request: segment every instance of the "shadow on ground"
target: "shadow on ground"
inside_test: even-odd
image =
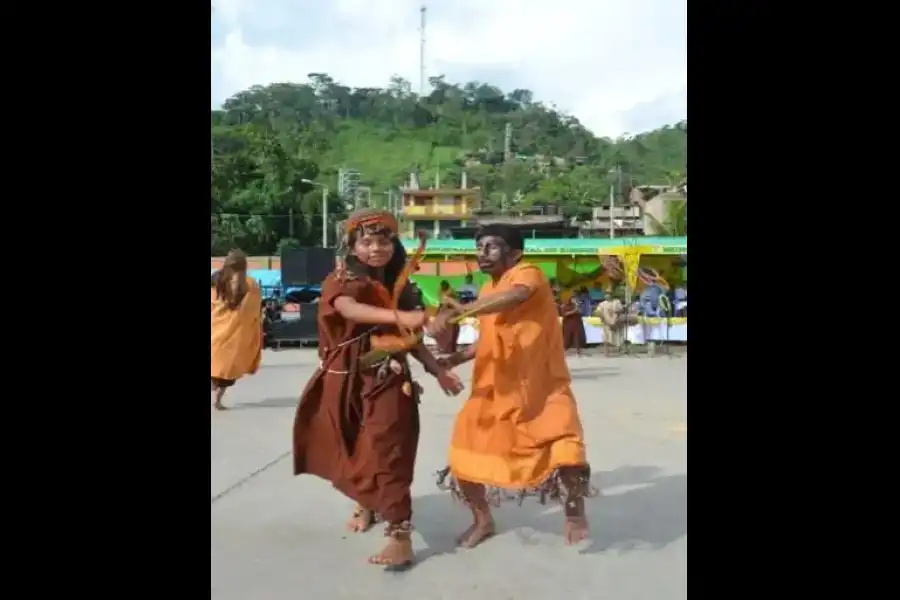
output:
[[[266,398],[258,402],[235,404],[230,410],[263,409],[261,408],[292,408],[297,406],[301,397],[298,393],[296,396],[286,397],[278,397]]]
[[[266,398],[257,402],[248,402],[234,405],[232,410],[238,410],[268,408],[279,408],[296,407],[299,402],[300,395],[299,392],[296,396],[288,397],[278,397]],[[571,378],[577,380],[592,380],[607,377],[614,377],[620,375],[620,369],[616,367],[582,367],[578,368],[570,368]]]
[[[601,489],[600,495],[586,501],[586,512],[591,528],[591,538],[581,549],[581,553],[625,552],[645,547],[662,548],[687,534],[687,474],[662,475],[660,468],[649,466],[626,466],[612,471],[596,473],[592,478]],[[416,530],[423,538],[428,547],[417,555],[417,564],[432,556],[456,553],[455,538],[468,524],[468,509],[452,500],[449,493],[438,493],[413,499],[413,507]],[[562,545],[563,516],[561,507],[553,504],[541,505],[536,498],[526,498],[521,506],[513,499],[493,509],[499,536],[513,532],[524,545]],[[450,511],[459,514],[458,518],[448,519]],[[480,546],[488,546],[494,541],[489,539]],[[455,525],[459,530],[451,530]]]
[[[620,375],[620,369],[616,367],[571,367],[569,368],[571,378],[575,380],[592,379],[598,379],[604,377],[612,377]]]

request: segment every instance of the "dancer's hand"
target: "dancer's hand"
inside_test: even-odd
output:
[[[454,297],[447,296],[442,300],[442,305],[445,309],[449,309],[454,314],[460,314],[465,310],[462,304],[460,304]]]
[[[427,321],[426,330],[432,337],[439,335],[443,332],[450,326],[449,319],[455,315],[455,311],[443,309],[438,312],[438,314]]]
[[[436,359],[438,364],[442,368],[449,369],[461,365],[474,359],[476,354],[477,346],[475,345],[471,345],[448,356],[447,356]]]
[[[422,328],[426,320],[426,313],[423,311],[398,311],[397,316],[398,325],[410,330],[416,330]]]
[[[436,377],[440,386],[445,393],[450,396],[456,396],[464,389],[464,385],[458,376],[454,373],[446,368],[442,368],[437,374]]]

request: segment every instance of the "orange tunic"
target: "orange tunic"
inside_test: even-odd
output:
[[[516,489],[535,487],[542,483],[559,467],[587,465],[582,426],[570,385],[571,377],[567,366],[555,300],[548,281],[539,268],[530,264],[520,263],[504,274],[496,284],[490,281],[483,286],[479,298],[509,290],[516,285],[525,285],[533,291],[526,301],[511,311],[479,317],[479,328],[471,395],[457,417],[449,451],[450,473],[457,479],[503,488]]]
[[[216,298],[216,289],[211,287],[211,377],[234,381],[245,375],[256,373],[260,362],[262,351],[261,318],[261,291],[256,281],[248,277],[246,281],[248,290],[239,307],[234,310],[229,310],[221,299]]]

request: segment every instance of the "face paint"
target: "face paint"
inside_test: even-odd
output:
[[[476,248],[477,260],[479,268],[483,273],[496,277],[508,270],[512,251],[503,239],[498,236],[485,235],[478,239],[476,243]]]

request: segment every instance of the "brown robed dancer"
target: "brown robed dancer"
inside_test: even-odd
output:
[[[426,318],[425,312],[412,309],[414,299],[407,282],[425,245],[423,241],[414,259],[407,263],[405,251],[396,236],[398,222],[388,211],[366,210],[353,213],[347,221],[344,242],[349,252],[342,264],[323,281],[318,313],[320,366],[303,391],[293,427],[294,473],[320,476],[358,504],[347,526],[353,532],[367,531],[376,523],[376,516],[386,521],[387,544],[380,553],[368,558],[370,563],[394,567],[408,565],[413,561],[410,487],[412,482],[419,432],[419,386],[412,379],[406,355],[411,353],[438,382],[446,393],[455,395],[463,389],[459,379],[439,364],[421,342],[421,330]]]
[[[583,348],[586,346],[586,334],[584,329],[584,325],[578,301],[570,290],[562,293],[559,311],[561,318],[561,326],[564,350],[575,349],[576,355],[581,357]]]
[[[221,269],[211,276],[211,389],[214,395],[214,406],[218,411],[227,409],[222,402],[226,390],[244,375],[256,373],[262,356],[261,292],[257,282],[247,275],[247,257],[241,250],[232,250],[227,256]]]
[[[449,451],[449,467],[439,472],[438,484],[463,500],[472,512],[473,523],[457,540],[462,547],[473,547],[496,532],[489,504],[505,496],[501,490],[517,490],[519,500],[528,495],[556,498],[564,504],[564,533],[567,543],[575,543],[585,538],[589,527],[584,511],[584,498],[592,493],[582,428],[571,387],[554,297],[548,281],[537,266],[521,262],[524,245],[519,230],[494,224],[481,229],[476,236],[479,269],[492,277],[483,287],[477,301],[462,308],[466,317],[474,313],[479,318],[479,337],[476,344],[442,361],[451,367],[475,358],[471,395],[456,419]],[[460,314],[443,310],[428,327],[435,332]]]

